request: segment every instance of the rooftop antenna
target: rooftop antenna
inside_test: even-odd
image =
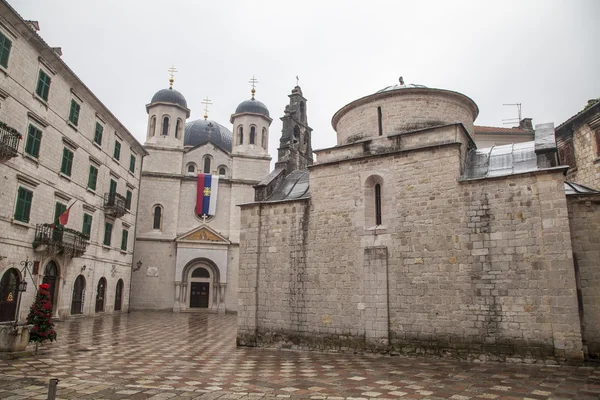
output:
[[[204,112],[205,110],[204,119],[207,120],[208,116],[208,105],[212,105],[213,104],[212,101],[209,100],[208,96],[203,100],[200,102],[205,105]]]
[[[518,114],[518,119],[512,118],[508,119],[504,119],[501,121],[507,121],[502,123],[505,124],[519,124],[522,119],[521,107],[521,103],[510,103],[508,104],[502,104],[505,106],[517,106]]]

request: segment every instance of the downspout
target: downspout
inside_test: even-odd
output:
[[[137,238],[138,221],[139,213],[139,204],[140,200],[143,168],[144,159],[147,154],[142,155],[140,167],[140,174],[138,194],[138,198],[136,204],[136,213],[134,233],[134,241],[133,246],[132,259],[130,273],[130,281],[128,297],[128,308],[127,313],[129,314],[131,311],[131,301],[130,303],[133,275],[134,261],[135,257],[135,253]]]

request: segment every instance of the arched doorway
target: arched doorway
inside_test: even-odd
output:
[[[104,304],[106,288],[106,280],[104,277],[99,280],[97,287],[96,302],[95,311],[96,313],[105,311],[104,310]]]
[[[116,286],[115,300],[114,307],[114,311],[120,311],[122,306],[122,298],[123,284],[123,280],[119,279]]]
[[[16,319],[16,312],[18,296],[19,294],[18,289],[20,281],[20,275],[18,270],[12,267],[5,272],[0,281],[0,322],[13,321]]]
[[[79,275],[76,279],[74,284],[73,291],[71,310],[71,314],[82,314],[83,312],[85,289],[86,284],[83,275]]]
[[[190,287],[189,306],[191,308],[209,308],[210,303],[212,297],[210,283],[212,281],[209,269],[203,266],[199,266],[192,270],[189,280]]]
[[[53,310],[56,310],[56,304],[58,284],[59,274],[59,270],[57,264],[53,261],[49,261],[44,270],[44,274],[42,283],[49,285],[48,289],[50,296],[50,303],[52,304]]]

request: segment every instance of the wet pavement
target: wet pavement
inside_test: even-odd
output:
[[[351,398],[376,399],[400,398],[407,399],[600,399],[600,366],[556,366],[468,362],[440,359],[306,352],[235,347],[236,315],[136,312],[57,322],[58,341],[41,347],[39,355],[15,360],[0,360],[0,399],[46,399],[48,378],[60,378],[57,398],[78,399],[246,399],[273,398],[342,400]]]

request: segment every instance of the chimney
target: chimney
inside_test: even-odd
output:
[[[535,151],[537,159],[538,168],[549,168],[557,165],[557,147],[555,137],[554,123],[546,123],[542,124],[536,124],[534,133],[535,147]]]
[[[40,28],[38,21],[28,20],[23,21],[25,22],[27,26],[36,32],[39,32]]]
[[[532,118],[523,118],[519,123],[519,128],[533,131]]]

